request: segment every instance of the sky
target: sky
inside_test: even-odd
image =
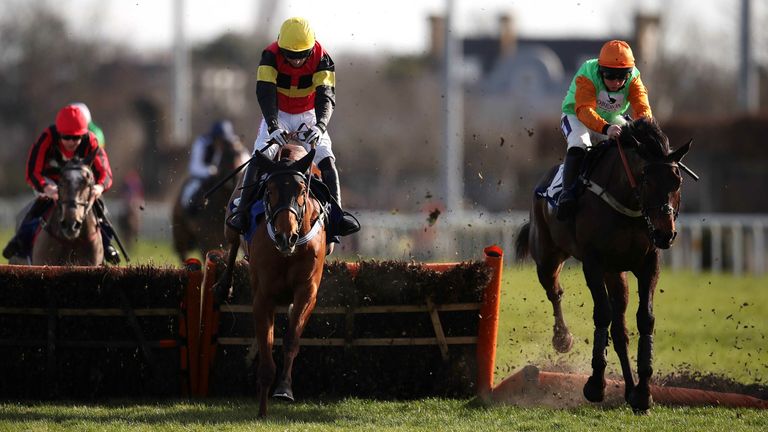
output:
[[[276,38],[281,21],[291,16],[302,16],[308,18],[320,42],[335,55],[343,52],[417,54],[427,51],[429,38],[428,17],[433,14],[443,15],[448,0],[392,0],[380,1],[358,0],[20,0],[1,0],[0,11],[10,3],[44,2],[64,15],[73,30],[83,37],[117,41],[138,53],[152,54],[170,49],[173,42],[173,13],[176,2],[184,2],[184,23],[187,40],[192,43],[207,41],[227,31],[247,33],[258,29]],[[460,36],[497,34],[499,14],[509,14],[513,17],[518,35],[524,37],[587,37],[591,38],[632,37],[633,19],[637,12],[660,13],[662,17],[662,51],[675,54],[682,53],[704,56],[713,61],[735,69],[737,63],[739,0],[702,1],[698,0],[454,0],[456,29]],[[753,9],[753,33],[754,49],[759,63],[768,64],[768,1],[752,0]],[[274,14],[265,13],[266,5],[275,5]]]
[[[249,32],[259,26],[276,35],[283,18],[296,15],[308,18],[321,42],[337,51],[365,52],[371,50],[405,53],[416,53],[426,50],[428,38],[427,17],[431,14],[443,14],[447,0],[391,0],[374,2],[366,0],[298,0],[276,1],[276,22],[269,22],[263,10],[264,0],[185,0],[184,21],[188,39],[193,42],[209,39],[225,31]],[[495,0],[454,0],[457,29],[461,34],[493,33],[497,28],[498,14],[507,13],[513,14],[519,33],[528,37],[577,35],[598,37],[610,34],[630,34],[632,13],[621,13],[623,7],[634,2],[605,0],[547,0],[525,1]],[[76,28],[84,28],[100,37],[123,41],[140,50],[168,49],[172,41],[172,19],[175,0],[59,0],[60,5]],[[647,0],[638,4],[658,4]]]

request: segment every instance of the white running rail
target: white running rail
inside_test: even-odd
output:
[[[467,212],[460,216],[443,214],[431,220],[427,213],[406,214],[372,211],[354,212],[363,228],[360,233],[344,239],[346,253],[358,254],[363,259],[390,259],[428,261],[454,261],[478,259],[484,246],[498,244],[503,248],[507,265],[514,260],[514,239],[519,228],[528,218],[528,211],[511,211],[503,214],[495,213]],[[725,272],[737,275],[749,274],[764,275],[768,266],[766,251],[766,240],[768,236],[768,214],[682,214],[678,221],[679,234],[674,246],[663,254],[665,264],[677,270]],[[161,202],[147,202],[142,213],[141,236],[146,239],[166,241],[171,239],[170,204]],[[13,228],[16,214],[27,201],[27,197],[9,200],[0,200],[0,222],[3,229]],[[114,222],[122,209],[121,202],[107,202]]]

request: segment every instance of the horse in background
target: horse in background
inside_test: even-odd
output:
[[[181,262],[188,258],[189,250],[196,250],[203,258],[209,250],[222,248],[224,241],[223,233],[217,228],[224,225],[227,204],[232,193],[242,177],[242,173],[232,177],[211,194],[207,200],[203,201],[203,194],[226,177],[236,168],[249,158],[249,153],[238,139],[232,142],[223,140],[222,154],[217,167],[216,174],[209,177],[202,183],[192,205],[194,212],[188,211],[181,199],[185,186],[193,179],[189,177],[183,182],[174,202],[172,212],[172,225],[173,247]]]
[[[253,163],[257,163],[260,174],[266,176],[261,191],[264,207],[263,217],[260,217],[250,239],[244,242],[245,252],[249,259],[249,272],[253,301],[253,310],[258,358],[257,374],[259,401],[259,416],[264,417],[267,412],[267,398],[276,374],[276,366],[272,355],[275,306],[285,303],[290,304],[288,315],[289,321],[283,340],[284,363],[273,397],[294,401],[292,389],[292,367],[299,350],[300,337],[315,306],[318,289],[321,281],[326,255],[325,215],[323,207],[310,191],[311,171],[315,150],[308,152],[299,144],[290,143],[282,147],[274,162],[257,151]],[[230,245],[226,270],[217,285],[218,298],[232,287],[232,274],[241,240],[237,233],[226,226],[226,236]]]
[[[123,205],[117,221],[124,238],[126,246],[129,250],[135,247],[141,226],[141,214],[144,204],[144,190],[141,178],[136,170],[130,170],[126,175],[121,186],[121,200]]]
[[[583,389],[586,399],[593,402],[604,400],[606,382],[604,376],[609,327],[615,350],[619,358],[625,385],[625,399],[636,413],[646,413],[652,404],[649,385],[652,372],[653,333],[654,329],[653,298],[660,272],[660,250],[671,247],[676,235],[675,221],[680,210],[681,186],[680,161],[690,148],[691,141],[674,151],[670,149],[668,139],[653,120],[640,119],[623,126],[619,141],[605,142],[592,149],[585,164],[587,168],[582,180],[586,190],[578,200],[578,212],[573,220],[562,222],[555,217],[556,209],[538,194],[534,194],[529,221],[520,229],[516,241],[517,259],[522,260],[529,252],[535,262],[539,281],[552,304],[555,317],[553,343],[556,350],[563,353],[571,350],[573,339],[563,317],[561,306],[563,291],[558,278],[566,258],[573,257],[582,262],[584,275],[594,302],[593,318],[595,327],[592,357],[592,374]],[[631,272],[638,280],[639,305],[637,315],[639,338],[637,363],[638,383],[634,382],[628,355],[628,336],[625,317],[628,300],[627,272]],[[537,191],[546,189],[557,172],[557,166],[550,170],[537,187]]]
[[[96,203],[94,192],[95,180],[89,161],[78,158],[73,158],[65,164],[61,171],[61,177],[58,183],[58,199],[48,217],[44,220],[32,246],[31,265],[69,265],[88,266],[101,265],[104,260],[104,252],[98,220],[93,208]]]

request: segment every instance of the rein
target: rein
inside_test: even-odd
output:
[[[304,202],[303,206],[298,205],[297,197],[291,197],[289,204],[273,209],[269,203],[269,199],[264,198],[265,219],[268,234],[272,241],[276,242],[274,223],[274,217],[282,211],[290,211],[296,216],[300,231],[301,232],[306,211],[310,198],[310,189],[311,175],[306,176],[302,173],[295,170],[287,169],[271,173],[264,181],[264,185],[273,178],[288,175],[302,177],[305,181]],[[323,226],[323,217],[318,217],[309,231],[298,239],[294,246],[306,244],[319,233]]]
[[[630,168],[628,160],[620,142],[616,140],[619,155],[633,193],[636,199],[640,204],[640,209],[638,217],[642,216],[646,223],[649,235],[652,236],[654,228],[648,213],[648,209],[657,209],[664,214],[669,215],[674,214],[675,221],[679,214],[679,209],[675,209],[670,206],[668,202],[657,206],[647,207],[643,205],[637,183],[633,174]],[[645,181],[645,169],[652,165],[663,165],[678,166],[674,163],[664,162],[649,162],[643,169],[643,181]],[[626,213],[618,210],[623,213]]]

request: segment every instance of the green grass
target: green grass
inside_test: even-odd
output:
[[[768,412],[717,408],[672,408],[655,406],[650,416],[634,416],[629,408],[603,409],[590,407],[563,410],[502,406],[479,408],[465,400],[430,399],[414,401],[383,402],[354,399],[319,401],[302,400],[292,405],[272,401],[268,421],[258,421],[255,400],[212,400],[199,401],[114,401],[102,403],[0,403],[0,431],[72,431],[76,430],[121,431],[125,430],[156,431],[218,430],[315,431],[355,430],[372,431],[472,431],[485,430],[546,431],[562,430],[737,431],[765,430],[768,425]],[[683,370],[720,374],[742,383],[765,383],[768,378],[768,356],[765,336],[768,331],[768,276],[758,278],[664,271],[655,299],[656,328],[654,365],[657,377]],[[563,303],[566,319],[575,337],[575,345],[569,354],[557,354],[551,346],[552,313],[550,305],[536,279],[533,266],[507,268],[503,276],[501,315],[499,331],[496,378],[497,382],[525,364],[589,373],[592,329],[592,302],[578,266],[566,269],[562,276],[566,291]],[[176,265],[176,259],[168,243],[141,242],[131,249],[132,264]],[[637,300],[635,280],[631,278],[631,295],[627,319],[632,341],[630,348],[633,359],[636,349],[635,315]],[[608,373],[619,375],[616,355],[610,349]],[[10,233],[0,233],[3,246]]]
[[[627,408],[606,410],[593,408],[562,410],[539,408],[534,409],[500,406],[488,408],[476,407],[462,400],[429,399],[404,402],[377,402],[355,399],[347,399],[339,401],[305,401],[293,404],[272,403],[267,421],[256,418],[257,406],[253,400],[208,400],[204,402],[173,402],[88,405],[58,403],[28,405],[13,403],[0,405],[0,430],[7,431],[169,431],[211,430],[222,431],[422,431],[585,431],[589,430],[612,431],[750,431],[763,429],[768,422],[768,413],[762,411],[713,408],[657,408],[648,416],[636,416]]]
[[[654,364],[656,375],[665,375],[682,369],[721,374],[743,383],[766,383],[768,379],[768,319],[768,276],[736,278],[728,275],[699,274],[663,270],[654,301],[654,313],[656,318]],[[551,306],[538,282],[532,266],[508,268],[503,277],[501,315],[498,344],[497,379],[526,364],[553,366],[584,373],[590,372],[593,303],[579,266],[565,270],[562,279],[565,291],[563,306],[565,318],[574,336],[574,348],[567,354],[557,354],[551,346],[553,319]],[[630,276],[630,302],[627,314],[627,323],[630,334],[630,354],[636,353],[637,336],[635,315],[638,303],[635,279]],[[610,347],[608,373],[620,375],[617,357]]]

